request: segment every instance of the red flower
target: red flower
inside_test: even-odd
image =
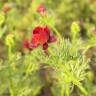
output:
[[[41,45],[43,48],[43,50],[47,50],[48,46],[48,43],[55,42],[56,41],[56,37],[52,34],[51,33],[48,27],[47,26],[43,27],[42,27],[39,26],[35,28],[32,33],[33,34],[31,42],[30,42],[27,40],[24,45],[25,47],[26,48],[30,50],[31,49],[37,48],[37,47]]]
[[[46,9],[44,5],[42,4],[38,6],[40,7],[37,8],[37,12],[41,14],[42,15],[45,13]]]

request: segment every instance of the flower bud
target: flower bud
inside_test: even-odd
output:
[[[45,6],[42,4],[37,8],[37,12],[41,14],[41,15],[45,15],[44,14],[46,10]]]
[[[73,22],[71,26],[71,32],[73,41],[74,40],[77,38],[80,31],[80,27],[78,22]]]
[[[8,34],[5,40],[6,45],[10,47],[14,46],[14,35],[13,34],[9,34],[9,36]]]
[[[71,26],[71,32],[74,33],[79,32],[80,31],[80,27],[78,23],[79,22],[73,22]]]

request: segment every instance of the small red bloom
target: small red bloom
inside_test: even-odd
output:
[[[56,37],[52,34],[51,33],[48,27],[49,26],[41,27],[39,26],[35,28],[32,33],[33,33],[32,39],[30,43],[28,40],[24,43],[25,48],[24,46],[24,48],[31,49],[37,48],[38,46],[42,46],[43,48],[43,50],[47,50],[48,46],[48,43],[55,42],[56,41]]]
[[[44,50],[46,50],[48,47],[48,43],[55,42],[56,41],[56,37],[52,34],[51,33],[48,27],[48,26],[43,27],[37,26],[39,27],[36,27],[33,31],[32,44],[41,45],[42,45]]]
[[[44,5],[42,4],[38,6],[40,7],[37,8],[37,12],[41,14],[42,15],[45,13],[46,9]]]

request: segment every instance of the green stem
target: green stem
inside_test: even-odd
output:
[[[9,64],[11,63],[9,62],[8,66],[9,78],[10,90],[11,96],[17,96],[15,95],[15,91],[14,84],[12,78],[11,69]]]
[[[62,84],[61,89],[61,96],[64,96],[64,90],[65,92],[64,87]]]
[[[31,60],[31,56],[29,54],[29,64],[26,70],[26,75],[28,75],[30,71],[30,67],[32,66]]]
[[[32,65],[31,61],[31,57],[29,53],[28,58],[29,56],[29,64],[26,69],[26,75],[24,76],[24,80],[28,77],[30,70],[31,65],[32,67],[31,63]]]
[[[81,91],[81,92],[85,94],[85,96],[89,95],[88,94],[88,93],[79,81],[75,78],[73,76],[71,73],[70,71],[70,73],[66,71],[68,70],[66,66],[65,67],[65,71],[70,78],[71,78],[73,82]]]
[[[70,96],[70,87],[69,83],[66,83],[66,96]]]
[[[11,60],[11,47],[9,47],[8,50],[8,58],[10,62]]]
[[[94,47],[92,45],[88,45],[83,52],[84,55],[91,47]]]
[[[57,35],[60,40],[62,40],[62,36],[61,35],[55,27],[50,26],[54,31]]]
[[[81,92],[85,94],[85,96],[89,95],[88,94],[88,93],[85,89],[80,82],[74,79],[73,81],[76,86],[81,90]]]
[[[9,47],[8,50],[8,57],[9,61],[8,66],[9,78],[10,90],[9,88],[11,96],[16,96],[15,91],[14,84],[12,78],[12,74],[10,65],[11,63],[11,59],[12,61],[11,56],[11,47]]]

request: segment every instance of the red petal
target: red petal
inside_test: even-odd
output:
[[[48,41],[49,43],[54,42],[56,42],[56,38],[53,34],[52,37],[51,35]]]
[[[38,44],[42,45],[48,41],[48,39],[46,35],[44,34],[35,34],[34,36],[33,34],[32,43],[36,45],[37,44],[38,46]]]
[[[36,34],[40,34],[46,36],[46,37],[48,40],[50,35],[50,31],[48,27],[49,26],[41,27],[40,26],[36,27],[33,31],[33,35]]]
[[[42,33],[43,29],[43,28],[39,26],[37,27],[33,30],[33,34],[40,34],[41,31]]]

